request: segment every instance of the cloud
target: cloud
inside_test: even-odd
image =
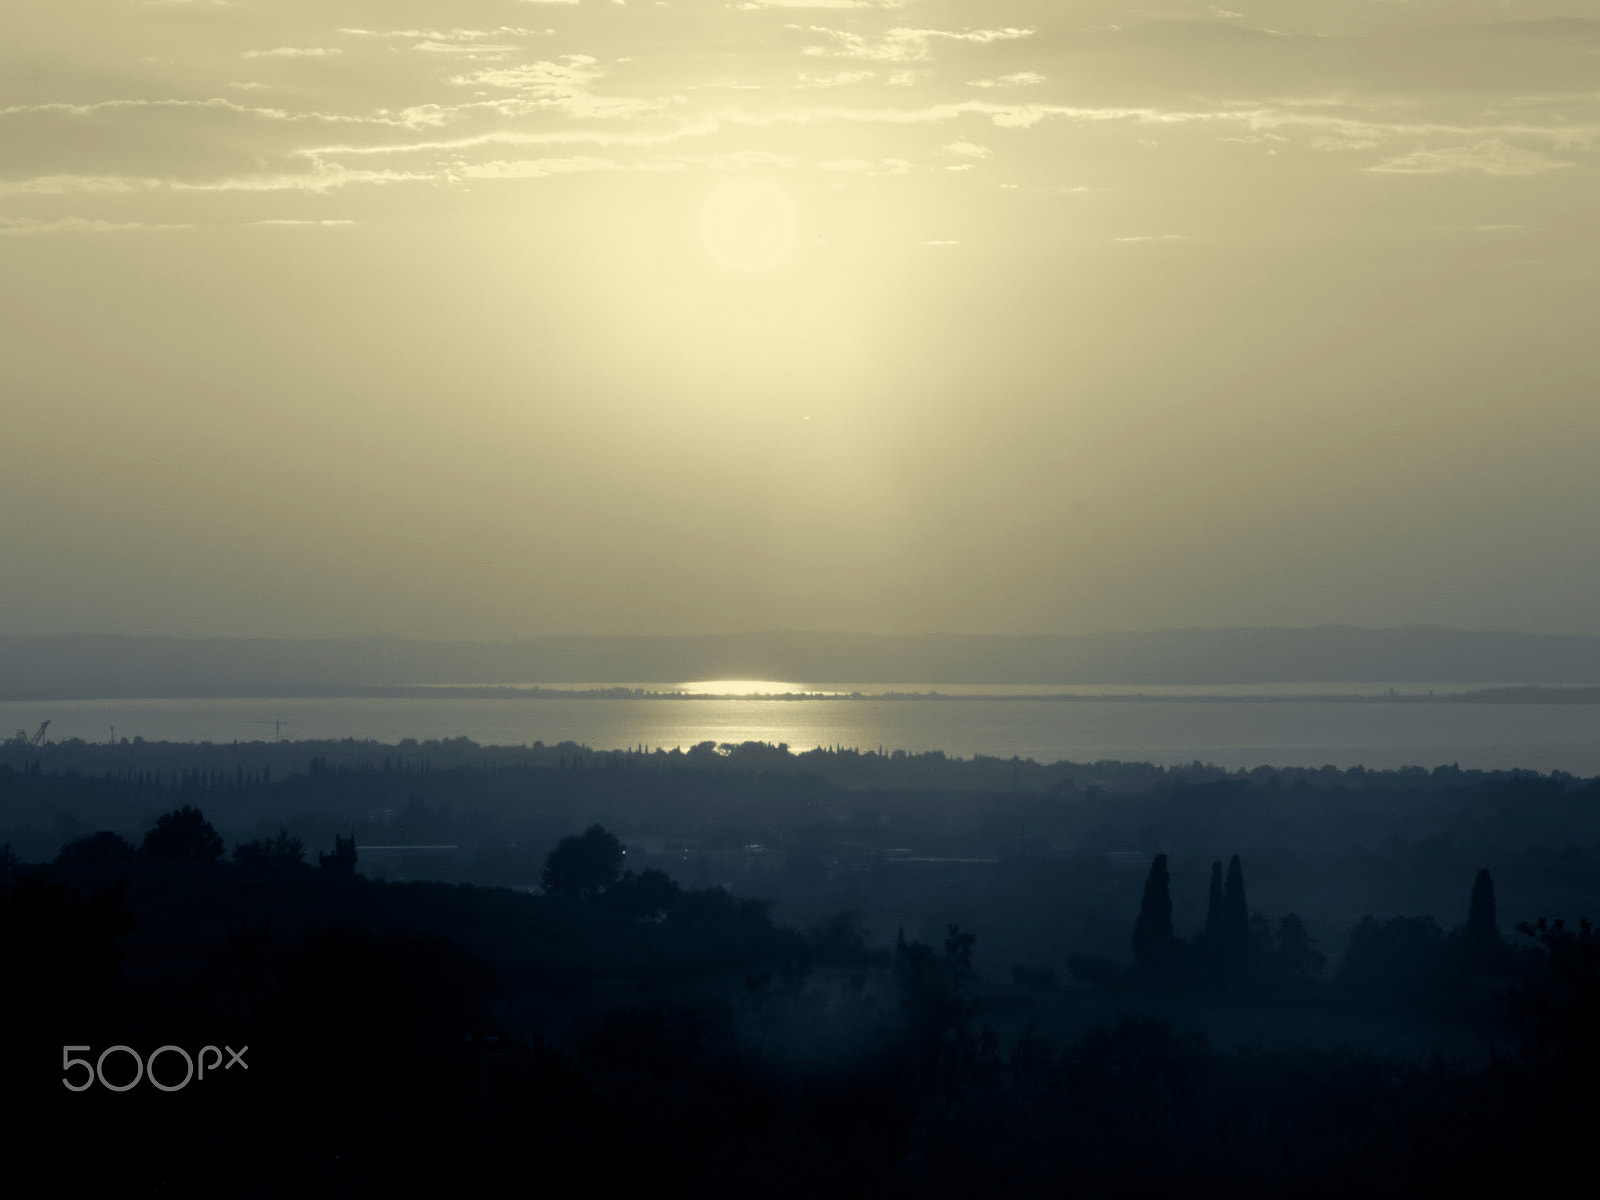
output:
[[[447,29],[417,28],[382,30],[358,28],[341,28],[339,32],[348,36],[412,42],[411,50],[424,53],[439,54],[480,61],[502,61],[521,47],[504,39],[522,39],[547,36],[556,33],[553,29],[535,29],[517,26],[499,26],[491,29],[457,28]]]
[[[455,77],[450,81],[458,86],[481,85],[541,96],[575,95],[602,76],[595,57],[580,54],[564,55],[560,61],[541,61],[517,66],[485,69],[469,75]]]
[[[894,63],[924,61],[932,57],[932,45],[939,40],[984,44],[1030,37],[1036,29],[1011,27],[957,31],[932,29],[894,28],[877,38],[824,26],[791,26],[787,28],[821,36],[824,43],[807,45],[802,53],[816,56],[847,57]]]
[[[588,87],[604,75],[596,59],[585,54],[569,54],[556,61],[547,60],[515,66],[490,68],[451,78],[453,85],[492,87],[515,93],[517,102],[508,108],[501,106],[501,111],[509,115],[539,109],[557,109],[578,118],[610,118],[647,115],[666,108],[671,101],[595,94]]]
[[[1241,59],[1225,90],[1118,57],[1110,84],[1093,68],[1100,54],[1143,54],[1128,37],[1051,30],[1040,7],[956,10],[975,22],[864,0],[750,0],[751,7],[787,10],[756,18],[718,0],[714,20],[681,4],[652,10],[647,23],[603,21],[592,43],[549,40],[550,29],[508,24],[532,15],[513,8],[457,26],[413,24],[408,17],[369,27],[280,26],[256,36],[246,77],[272,58],[323,58],[344,47],[361,72],[336,69],[317,99],[290,86],[257,95],[230,88],[242,44],[221,41],[166,95],[191,96],[209,63],[217,99],[99,98],[109,93],[56,92],[63,100],[1,108],[0,195],[40,196],[39,217],[75,207],[72,195],[198,191],[326,191],[358,185],[442,187],[470,180],[679,166],[706,170],[755,148],[800,169],[841,175],[972,170],[974,164],[1008,161],[1013,148],[985,128],[1009,129],[1035,175],[1024,186],[1050,192],[1080,173],[1063,162],[1021,150],[1051,125],[1101,126],[1089,153],[1127,153],[1138,136],[1156,138],[1163,149],[1215,137],[1241,141],[1288,139],[1304,148],[1361,153],[1348,167],[1393,174],[1540,175],[1571,164],[1600,140],[1600,92],[1571,90],[1563,77],[1532,87],[1518,74],[1492,104],[1370,88],[1344,74],[1337,39],[1271,38],[1210,21],[1181,23],[1221,30],[1202,35]],[[1284,68],[1260,79],[1245,69],[1270,41]],[[689,20],[696,38],[664,36],[659,21]],[[781,31],[787,44],[751,43],[755,29]],[[1346,165],[1319,160],[1306,169],[1337,173]],[[596,0],[581,15],[599,19],[610,9]]]
[[[1282,103],[1185,110],[1153,106],[1073,105],[969,99],[927,105],[848,108],[817,104],[787,108],[715,108],[679,118],[697,136],[725,126],[821,125],[830,123],[933,124],[954,122],[970,116],[986,118],[997,127],[1025,129],[1051,119],[1079,123],[1128,122],[1145,126],[1232,125],[1242,134],[1265,138],[1302,130],[1316,149],[1365,149],[1402,139],[1478,139],[1453,149],[1420,151],[1390,159],[1373,169],[1395,173],[1428,173],[1472,169],[1501,174],[1529,174],[1566,165],[1560,160],[1510,145],[1507,140],[1545,142],[1554,148],[1584,146],[1600,137],[1600,123],[1544,125],[1524,120],[1467,124],[1359,119]],[[577,118],[623,118],[656,115],[688,103],[681,94],[662,98],[605,95],[593,89],[605,73],[594,56],[576,54],[524,64],[486,66],[449,79],[457,87],[476,87],[482,98],[452,104],[422,103],[395,111],[383,107],[353,114],[250,104],[222,97],[199,99],[116,99],[83,103],[53,101],[0,108],[0,119],[40,113],[76,118],[117,110],[220,110],[262,121],[414,129],[443,127],[479,114],[509,120],[539,112],[556,112]],[[855,74],[848,72],[815,82],[843,82]]]
[[[909,161],[897,158],[874,160],[858,158],[826,161],[815,164],[818,170],[833,172],[855,173],[878,176],[906,175],[912,169]]]
[[[1045,76],[1035,71],[1021,71],[989,79],[969,80],[969,86],[988,89],[1038,85],[1045,81]]]
[[[392,114],[382,109],[370,114],[354,115],[243,104],[230,98],[213,97],[204,99],[115,99],[82,104],[60,101],[14,105],[0,109],[0,118],[34,114],[52,114],[76,118],[119,110],[217,110],[273,122],[306,122],[330,124],[389,126],[414,126],[415,120],[405,115],[416,110],[402,110],[402,114]]]
[[[796,86],[802,88],[827,88],[851,85],[874,78],[877,73],[870,71],[808,72],[798,72]]]
[[[1315,136],[1309,142],[1314,149],[1329,152],[1359,151],[1372,148],[1380,144],[1379,138],[1369,135],[1363,135],[1334,133]]]
[[[758,111],[720,110],[712,115],[720,122],[758,126],[789,124],[878,123],[889,125],[940,124],[980,115],[1001,128],[1030,128],[1049,119],[1083,124],[1126,123],[1147,126],[1236,126],[1263,138],[1281,130],[1352,142],[1367,141],[1374,145],[1396,138],[1499,135],[1548,141],[1555,146],[1582,146],[1600,138],[1600,124],[1544,126],[1531,123],[1446,124],[1441,122],[1360,120],[1275,105],[1174,109],[1149,106],[1006,103],[975,99],[908,107],[848,108],[822,105]],[[1470,149],[1474,160],[1463,165],[1509,173],[1529,173],[1537,163],[1549,164],[1545,169],[1568,164],[1507,146],[1492,138]],[[1463,151],[1424,152],[1395,161],[1428,161],[1421,155],[1436,154],[1451,161]]]
[[[692,165],[714,169],[747,169],[753,165],[793,165],[792,160],[760,151],[704,156],[692,160],[660,158],[638,164],[591,156],[546,157],[534,159],[436,162],[409,169],[349,167],[335,160],[337,155],[379,148],[330,147],[296,152],[307,164],[306,169],[231,175],[207,179],[164,179],[149,177],[55,175],[0,182],[0,195],[45,195],[147,192],[300,192],[321,194],[355,185],[386,186],[409,184],[449,185],[471,180],[538,178],[571,173],[630,170],[677,171]],[[500,136],[464,140],[454,145],[485,145],[494,142],[553,143],[586,141],[628,145],[651,145],[650,139],[572,137],[556,131],[546,135]],[[285,219],[260,220],[251,224],[348,224],[352,221]],[[452,143],[432,143],[402,149],[448,148]],[[179,226],[130,225],[126,228],[175,228]],[[67,228],[91,228],[75,218]],[[120,225],[93,223],[94,228],[124,228]]]
[[[98,233],[158,231],[191,228],[185,224],[155,224],[135,222],[116,222],[71,216],[62,217],[49,220],[39,220],[31,218],[11,218],[0,216],[0,235],[19,235],[61,233]]]
[[[1495,176],[1533,176],[1573,165],[1567,161],[1553,159],[1543,153],[1514,146],[1498,138],[1490,138],[1472,145],[1433,150],[1417,150],[1366,168],[1370,172],[1404,174],[1441,174],[1476,171]]]
[[[15,180],[0,180],[0,195],[52,195],[94,193],[123,194],[157,189],[163,185],[159,178],[105,175],[54,174]]]
[[[1116,237],[1110,240],[1119,243],[1142,243],[1190,240],[1187,235],[1170,234],[1139,235]]]
[[[254,192],[297,191],[319,194],[354,185],[386,186],[411,183],[458,184],[465,181],[543,178],[565,174],[625,171],[676,171],[686,169],[685,162],[661,160],[630,164],[597,157],[573,156],[530,159],[438,164],[415,170],[378,170],[349,168],[335,163],[317,161],[309,172],[234,176],[207,182],[175,182],[167,185],[171,190],[203,192]]]
[[[241,175],[200,182],[174,181],[166,186],[174,191],[209,192],[252,192],[297,191],[321,193],[356,184],[381,185],[420,182],[448,182],[451,177],[448,171],[441,169],[420,171],[372,170],[352,169],[333,164],[317,164],[316,169],[304,173],[282,172],[275,174]]]
[[[338,47],[303,47],[282,46],[264,50],[251,50],[243,52],[243,57],[255,59],[270,58],[326,57],[343,55],[343,49]]]
[[[447,152],[452,154],[480,147],[496,145],[526,146],[539,145],[594,145],[616,147],[652,147],[690,138],[702,137],[717,132],[719,125],[709,122],[683,124],[670,130],[650,132],[627,132],[595,128],[560,129],[535,132],[516,130],[497,130],[455,138],[399,143],[380,143],[368,145],[345,144],[303,148],[296,153],[314,159],[331,159],[346,156],[374,156]]]
[[[579,156],[563,158],[549,158],[511,161],[497,160],[460,166],[452,172],[458,178],[478,180],[492,180],[538,178],[567,174],[618,171],[626,168],[612,160],[593,157]]]
[[[744,10],[760,10],[769,8],[822,9],[861,9],[879,7],[899,7],[895,3],[874,4],[867,0],[746,0],[735,7]]]
[[[117,99],[81,104],[59,101],[13,105],[0,110],[0,117],[32,113],[56,113],[78,117],[113,109],[160,108],[219,108],[278,119],[295,119],[296,115],[285,109],[243,105],[229,99],[217,97],[201,100],[173,99]]]
[[[347,226],[355,224],[354,220],[346,219],[325,219],[319,220],[278,218],[258,220],[249,223],[253,225],[268,226],[310,226],[314,227],[333,226]]]
[[[541,30],[523,27],[500,26],[493,29],[452,28],[448,30],[430,29],[371,30],[359,28],[341,28],[338,32],[353,36],[434,42],[470,43],[505,37],[532,37],[554,34],[554,30],[547,28]]]
[[[428,40],[416,42],[411,49],[420,52],[455,55],[472,59],[489,60],[502,60],[519,48],[513,45],[501,44],[450,42]]]

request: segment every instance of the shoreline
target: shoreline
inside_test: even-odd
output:
[[[317,687],[288,685],[284,687],[108,693],[93,695],[0,695],[0,703],[76,703],[142,701],[260,700],[634,700],[656,702],[746,701],[772,703],[860,702],[867,701],[902,702],[1189,703],[1260,703],[1567,705],[1600,705],[1600,686],[1506,686],[1455,692],[1410,693],[1394,691],[1358,694],[1318,692],[1263,694],[1060,691],[1048,693],[956,693],[933,690],[858,692],[710,693],[600,685],[588,688],[499,685],[392,685]]]

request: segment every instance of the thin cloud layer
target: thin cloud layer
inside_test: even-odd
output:
[[[1555,159],[1538,150],[1512,145],[1498,138],[1490,138],[1472,145],[1433,149],[1420,149],[1371,166],[1368,170],[1381,173],[1433,175],[1475,171],[1494,176],[1532,176],[1573,166],[1573,162]]]
[[[47,76],[34,85],[38,95],[0,108],[8,135],[0,145],[0,194],[45,196],[175,188],[246,189],[241,163],[255,159],[263,191],[300,171],[305,189],[324,192],[351,182],[434,182],[470,177],[475,165],[459,157],[500,140],[582,138],[581,126],[606,125],[645,150],[685,136],[716,141],[729,152],[762,128],[784,141],[784,127],[881,126],[867,155],[767,146],[820,172],[843,160],[896,158],[931,166],[980,127],[1037,131],[1047,124],[1126,124],[1125,154],[1140,149],[1132,125],[1188,126],[1161,154],[1188,153],[1196,138],[1336,156],[1332,170],[1387,175],[1540,176],[1583,161],[1600,129],[1600,92],[1551,88],[1596,37],[1600,22],[1540,16],[1509,23],[1452,24],[1433,15],[1371,9],[1365,26],[1343,4],[1304,7],[1284,29],[1209,5],[1179,6],[1152,20],[1137,8],[1101,3],[1092,21],[1045,4],[760,3],[734,7],[693,4],[612,15],[606,6],[555,1],[538,4],[554,24],[521,25],[487,2],[459,8],[454,24],[324,21],[317,6],[282,8],[275,43],[240,46],[192,5],[169,5],[161,26],[193,66],[163,85],[159,64],[143,71],[137,90],[113,94],[121,63],[78,63],[53,93]],[[296,127],[370,128],[373,137],[346,143],[347,155],[389,152],[388,130],[448,129],[460,136],[437,148],[450,156],[393,177],[337,167],[338,149],[307,138]],[[1019,140],[997,149],[994,160],[1039,175],[1050,163]],[[110,154],[96,125],[124,108],[129,119]],[[219,139],[215,109],[258,123]],[[269,72],[256,80],[230,79],[228,62],[244,58]],[[243,87],[260,95],[260,104],[243,104],[222,94]],[[186,119],[156,124],[161,109],[188,110]],[[943,138],[918,135],[918,125],[950,126]],[[838,15],[809,22],[795,17],[807,8]],[[844,108],[823,98],[847,90],[855,102]],[[130,57],[143,32],[129,16]]]

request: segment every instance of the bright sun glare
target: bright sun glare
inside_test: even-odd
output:
[[[801,685],[784,681],[741,679],[720,679],[688,682],[678,685],[679,690],[689,693],[722,696],[748,696],[798,694],[809,690]]]
[[[701,212],[701,237],[708,251],[721,265],[738,270],[753,271],[772,269],[787,260],[794,248],[798,230],[798,217],[792,197],[776,183],[758,178],[738,178],[717,182],[706,195]]]

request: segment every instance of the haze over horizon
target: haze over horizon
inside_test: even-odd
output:
[[[1585,703],[1600,680],[1600,637],[1473,632],[1430,627],[1377,630],[1330,625],[1315,629],[1194,630],[1078,636],[884,635],[796,633],[616,637],[560,636],[505,642],[434,642],[389,638],[308,640],[163,638],[92,635],[21,638],[0,636],[0,701],[84,698],[376,694],[395,688],[679,684],[695,681],[769,681],[771,692],[805,691],[807,684],[891,685],[1082,685],[1387,684],[1436,685],[1586,685]],[[726,685],[717,692],[760,690]]]
[[[0,20],[0,340],[8,449],[0,489],[0,632],[482,640],[796,629],[1005,634],[1341,625],[1600,635],[1599,443],[1600,23],[1592,0],[1254,0],[1244,3],[1003,0],[341,1],[91,0],[69,6],[17,0]]]

